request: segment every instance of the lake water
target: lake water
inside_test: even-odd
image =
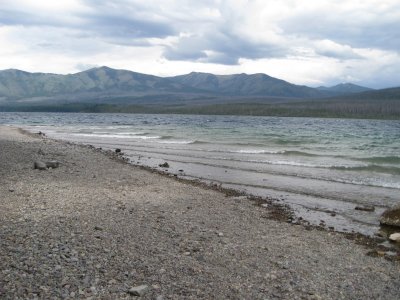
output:
[[[378,216],[388,207],[400,202],[400,121],[333,119],[232,116],[152,115],[121,114],[0,113],[0,123],[14,125],[33,131],[44,131],[49,137],[92,145],[106,149],[120,148],[132,163],[162,169],[158,165],[167,161],[170,166],[168,171],[186,179],[199,179],[260,196],[269,196],[292,207],[297,215],[317,225],[322,218],[328,226],[333,226],[340,231],[355,231],[372,235],[378,228]],[[375,212],[354,210],[356,205],[371,205],[375,207]]]

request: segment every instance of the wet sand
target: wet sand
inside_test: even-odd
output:
[[[384,257],[367,255],[375,251],[348,238],[343,234],[277,220],[275,207],[264,207],[246,198],[187,183],[131,165],[91,148],[52,140],[36,135],[28,135],[9,127],[0,127],[0,299],[66,298],[121,299],[132,297],[129,289],[142,285],[147,286],[141,298],[146,299],[394,299],[400,298],[400,265],[398,261],[390,261]],[[37,159],[61,161],[60,168],[42,171],[32,169]]]

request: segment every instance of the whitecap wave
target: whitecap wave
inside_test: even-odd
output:
[[[281,154],[284,152],[282,151],[263,150],[247,149],[243,149],[241,150],[229,151],[227,152],[234,153],[251,154]]]
[[[141,139],[145,140],[150,139],[159,139],[162,137],[160,136],[154,136],[136,135],[116,134],[99,134],[77,133],[72,133],[74,134],[69,134],[73,136],[88,137],[92,137],[109,138],[113,138],[132,139]]]
[[[156,141],[156,143],[165,144],[192,144],[196,142],[194,141],[190,141],[192,140],[187,141],[183,140],[158,140],[160,141]]]

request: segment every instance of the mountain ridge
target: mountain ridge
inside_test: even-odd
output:
[[[318,90],[325,91],[330,91],[340,93],[340,94],[344,94],[348,93],[350,94],[354,93],[358,93],[375,90],[370,88],[358,85],[351,83],[341,83],[334,86],[328,87],[323,86],[317,87]]]
[[[77,101],[90,99],[94,100],[110,97],[141,97],[155,95],[176,95],[182,97],[186,95],[205,95],[218,97],[223,96],[251,96],[297,98],[318,98],[339,95],[340,93],[329,90],[321,90],[301,85],[296,85],[280,79],[272,77],[264,73],[246,74],[217,75],[210,73],[193,72],[179,76],[163,77],[126,70],[102,66],[72,74],[32,73],[15,69],[0,70],[0,100],[5,101],[61,101]]]

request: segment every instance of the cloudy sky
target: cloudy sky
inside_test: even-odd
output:
[[[162,76],[178,75],[194,71],[221,74],[246,73],[263,73],[295,83],[315,86],[351,82],[375,88],[400,86],[400,0],[192,0],[11,0],[0,0],[0,69],[16,68],[32,72],[74,73],[97,66],[106,66]]]

